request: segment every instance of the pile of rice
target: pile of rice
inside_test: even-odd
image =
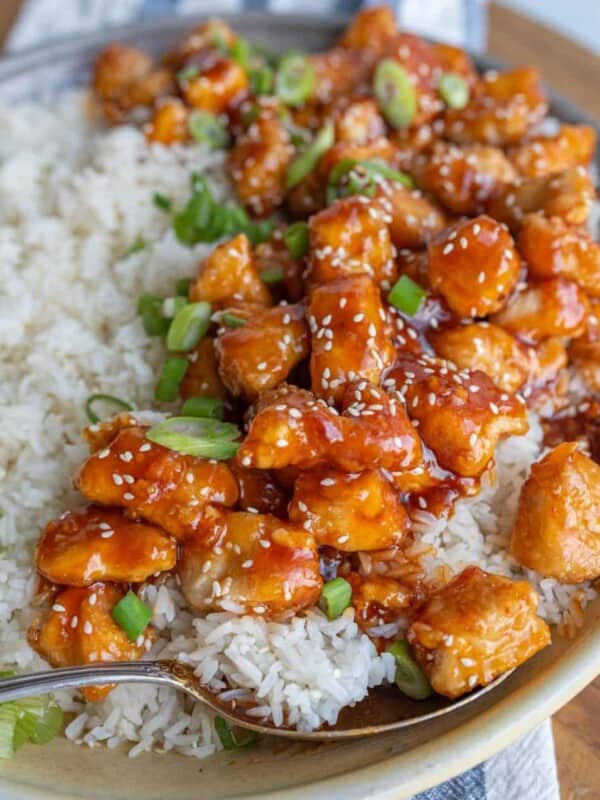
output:
[[[192,276],[209,247],[184,248],[175,240],[167,216],[152,203],[155,191],[167,195],[179,206],[188,198],[190,172],[205,173],[221,198],[229,192],[223,169],[223,156],[194,147],[148,148],[139,130],[123,127],[106,132],[94,130],[84,120],[82,95],[69,93],[49,107],[0,108],[0,658],[3,665],[29,671],[45,665],[26,643],[26,629],[33,615],[29,605],[34,582],[31,552],[46,521],[82,500],[70,489],[73,472],[87,454],[79,433],[85,423],[84,402],[91,393],[104,392],[127,399],[140,409],[150,406],[157,371],[164,357],[163,343],[147,337],[134,310],[141,292],[172,293],[177,278]],[[154,609],[154,624],[162,632],[150,656],[176,657],[194,666],[202,680],[228,697],[244,698],[252,692],[259,703],[256,715],[268,715],[278,724],[284,717],[304,730],[335,720],[341,708],[361,700],[371,687],[393,679],[393,657],[379,654],[354,622],[352,609],[331,623],[317,609],[283,624],[225,613],[192,618],[174,582],[146,589],[145,600]],[[75,694],[60,693],[59,700],[65,709],[77,713],[65,732],[69,738],[91,745],[102,741],[112,748],[130,742],[132,755],[152,748],[205,757],[220,747],[210,713],[169,689],[150,686],[119,686],[101,703],[84,705]],[[524,573],[504,551],[521,486],[530,465],[540,454],[541,431],[534,418],[529,435],[506,440],[497,451],[497,479],[473,499],[460,501],[449,524],[422,513],[417,523],[423,542],[440,549],[427,563],[432,571],[442,562],[457,570],[470,563],[519,578]],[[527,573],[541,595],[541,616],[567,627],[576,625],[592,592],[589,586],[570,587]],[[128,256],[129,249],[142,238],[147,247]]]

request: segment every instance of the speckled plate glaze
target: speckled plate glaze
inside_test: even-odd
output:
[[[345,744],[307,745],[265,741],[255,750],[240,754],[223,753],[201,762],[174,754],[144,754],[131,761],[126,752],[78,747],[61,738],[43,747],[25,747],[10,761],[0,762],[0,800],[209,800],[338,800],[400,800],[439,783],[492,756],[554,713],[600,673],[600,597],[587,609],[584,626],[574,640],[559,639],[512,674],[493,691],[453,713],[404,730]],[[195,20],[167,18],[59,41],[0,60],[0,101],[8,102],[52,96],[59,90],[87,83],[93,57],[105,43],[116,39],[135,44],[157,53],[168,47]],[[282,50],[294,46],[313,51],[328,46],[343,25],[344,19],[285,15],[238,14],[224,15],[243,35]],[[567,121],[597,124],[565,99],[552,95],[552,114]],[[498,65],[482,57],[477,63],[484,68]]]

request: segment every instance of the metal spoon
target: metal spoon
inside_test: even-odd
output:
[[[292,739],[320,741],[351,739],[403,728],[440,716],[458,709],[488,693],[511,673],[505,673],[485,687],[472,692],[453,702],[437,695],[425,701],[412,701],[393,686],[379,687],[371,691],[366,699],[342,711],[335,727],[325,727],[309,732],[298,731],[294,728],[275,726],[267,722],[258,722],[245,714],[243,706],[236,706],[235,701],[222,702],[218,696],[201,684],[190,668],[175,660],[119,662],[57,669],[0,679],[0,703],[63,689],[71,689],[92,685],[118,683],[148,683],[171,687],[184,692],[238,726],[261,733]]]

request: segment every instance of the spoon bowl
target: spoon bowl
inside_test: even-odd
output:
[[[437,694],[424,701],[411,700],[394,686],[381,686],[371,690],[366,698],[352,707],[343,709],[335,726],[324,726],[314,731],[302,731],[295,728],[275,725],[266,721],[260,722],[246,714],[249,706],[239,704],[234,700],[220,700],[219,696],[202,684],[191,668],[174,660],[120,662],[55,669],[0,679],[0,703],[64,689],[70,689],[93,685],[128,683],[147,683],[172,687],[186,694],[236,725],[263,734],[296,740],[319,741],[340,741],[373,735],[404,728],[450,713],[481,697],[502,682],[512,671],[506,672],[486,686],[475,690],[454,702]]]

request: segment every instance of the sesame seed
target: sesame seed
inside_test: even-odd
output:
[[[337,538],[337,542],[338,544],[342,544],[348,541],[350,537],[347,533],[346,535],[340,536]]]
[[[251,462],[251,458],[248,456],[244,456],[241,460],[242,467],[243,466],[250,466]]]
[[[187,482],[190,484],[194,483],[194,474],[191,472],[187,472],[185,476]]]
[[[114,530],[104,530],[101,534],[101,538],[106,539],[112,538],[111,537],[115,534]]]
[[[332,486],[336,484],[336,480],[332,478],[325,478],[320,481],[320,485],[325,487]]]
[[[307,505],[303,502],[302,501],[298,501],[297,504],[299,510],[304,513],[304,511],[305,513],[308,509]]]
[[[261,539],[260,538],[259,543],[262,548],[267,549],[271,547],[271,542],[265,539]]]
[[[450,242],[445,245],[442,252],[444,256],[452,252],[454,248],[454,245]]]
[[[56,612],[65,612],[66,608],[60,604],[56,603],[52,605],[52,610]]]
[[[123,499],[127,501],[131,501],[134,500],[134,495],[130,492],[125,492],[123,495]]]
[[[87,619],[84,624],[83,629],[84,633],[88,635],[92,634],[93,630],[93,628],[91,624]]]
[[[112,479],[115,484],[115,485],[120,486],[123,484],[123,480],[122,476],[116,473],[112,473]]]
[[[359,323],[364,320],[365,316],[364,313],[357,313],[357,314],[353,316],[353,320],[355,323]]]
[[[276,446],[279,448],[283,448],[288,446],[288,441],[285,439],[281,438],[276,441]]]
[[[150,443],[146,442],[139,447],[139,452],[146,452],[151,451],[152,447]]]
[[[252,567],[253,565],[253,560],[251,559],[249,559],[245,561],[241,565],[243,569],[248,569]]]
[[[78,624],[78,616],[76,615],[74,615],[71,619],[70,625],[72,629],[76,628]]]
[[[110,454],[110,450],[107,448],[102,450],[98,453],[98,457],[99,459],[103,459],[105,458]]]
[[[89,597],[89,604],[93,606],[96,604],[97,600],[97,596],[96,592],[93,592]]]
[[[266,370],[267,364],[267,363],[263,361],[257,364],[257,369],[258,371],[262,371]]]
[[[132,475],[128,474],[123,474],[123,479],[126,483],[131,485],[135,482],[135,478]]]
[[[122,461],[126,462],[130,462],[133,458],[133,454],[129,451],[125,451],[119,455],[119,457]]]
[[[489,407],[493,414],[497,414],[499,413],[499,409],[497,405],[495,403],[491,402],[489,403]]]

